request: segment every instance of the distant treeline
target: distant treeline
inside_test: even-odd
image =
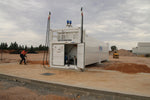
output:
[[[0,50],[14,50],[14,53],[18,53],[22,50],[28,50],[29,53],[36,53],[36,51],[43,51],[48,50],[48,47],[45,46],[41,44],[37,47],[33,47],[32,44],[29,48],[27,45],[21,45],[16,42],[13,43],[12,41],[10,45],[9,45],[6,43],[2,42],[1,44],[0,42]]]

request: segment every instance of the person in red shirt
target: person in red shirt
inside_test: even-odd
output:
[[[21,65],[23,60],[24,62],[25,65],[26,63],[26,58],[24,57],[28,57],[25,55],[27,54],[27,50],[23,50],[20,54],[21,59],[20,62]]]

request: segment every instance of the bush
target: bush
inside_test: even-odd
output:
[[[31,54],[29,53],[34,54],[38,54],[38,52],[34,51],[30,51],[27,53]]]

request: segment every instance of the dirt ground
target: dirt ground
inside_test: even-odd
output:
[[[149,68],[150,66],[150,57],[148,58],[144,57],[130,56],[120,56],[120,58],[118,59],[113,59],[111,55],[109,56],[109,60],[108,62],[104,62],[103,64],[108,65],[108,64],[117,63],[131,63],[140,64],[144,64],[148,66]],[[19,54],[11,54],[5,53],[3,54],[3,58],[2,62],[0,59],[0,64],[2,63],[6,63],[19,62],[20,58]],[[37,61],[42,61],[43,59],[43,53],[38,53],[40,54],[27,54],[27,61],[31,62],[32,61],[38,63]]]
[[[5,61],[4,62],[0,64],[0,73],[5,74],[17,76],[25,78],[37,79],[38,80],[49,82],[53,82],[61,84],[71,85],[75,86],[88,88],[102,90],[112,91],[139,95],[150,96],[150,74],[148,73],[136,73],[132,74],[124,73],[118,71],[104,70],[107,66],[118,63],[118,64],[123,63],[127,63],[142,64],[146,65],[150,68],[150,58],[131,56],[122,56],[121,55],[119,59],[113,59],[111,55],[109,58],[109,61],[96,66],[92,65],[87,67],[86,68],[85,72],[81,72],[73,70],[55,69],[46,69],[40,64],[32,64],[28,63],[27,65],[20,65],[18,64],[19,60],[19,55],[10,55],[10,58],[6,53],[5,59],[10,59],[8,60],[12,63],[4,63]],[[30,61],[41,61],[42,57],[42,54],[30,54],[27,59]],[[50,75],[44,75],[44,73],[50,73]],[[15,59],[13,60],[11,62],[11,59]]]
[[[10,83],[12,82],[0,81],[0,100],[75,100],[74,98],[70,98],[56,95],[52,94],[46,94],[44,95],[40,93],[39,92],[34,90],[34,91],[28,88],[20,86],[13,86],[17,84],[12,83],[14,84]]]
[[[20,55],[19,54],[15,54],[3,53],[2,58],[3,58],[2,62],[0,59],[0,63],[8,63],[19,62],[20,58]],[[27,54],[27,59],[26,57],[27,61],[42,61],[43,57],[43,53],[38,53],[40,54]]]
[[[113,70],[122,72],[130,74],[133,73],[150,73],[150,58],[143,57],[131,56],[120,56],[120,58],[118,59],[113,59],[112,56],[109,56],[109,61],[105,62],[101,63],[103,64],[97,65],[90,65],[85,68],[94,69],[98,69],[109,70]]]

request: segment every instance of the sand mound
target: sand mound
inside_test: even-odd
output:
[[[150,68],[146,65],[140,64],[126,63],[118,63],[110,65],[104,69],[109,70],[114,70],[126,73],[138,73],[142,72],[146,73],[150,73]]]
[[[119,55],[122,56],[136,56],[131,52],[130,51],[123,49],[119,49],[121,50],[118,50]]]
[[[135,54],[133,54],[133,53],[129,51],[124,49],[121,49],[116,52],[118,52],[120,56],[135,56]],[[112,55],[113,55],[113,51],[110,51],[109,54]]]

